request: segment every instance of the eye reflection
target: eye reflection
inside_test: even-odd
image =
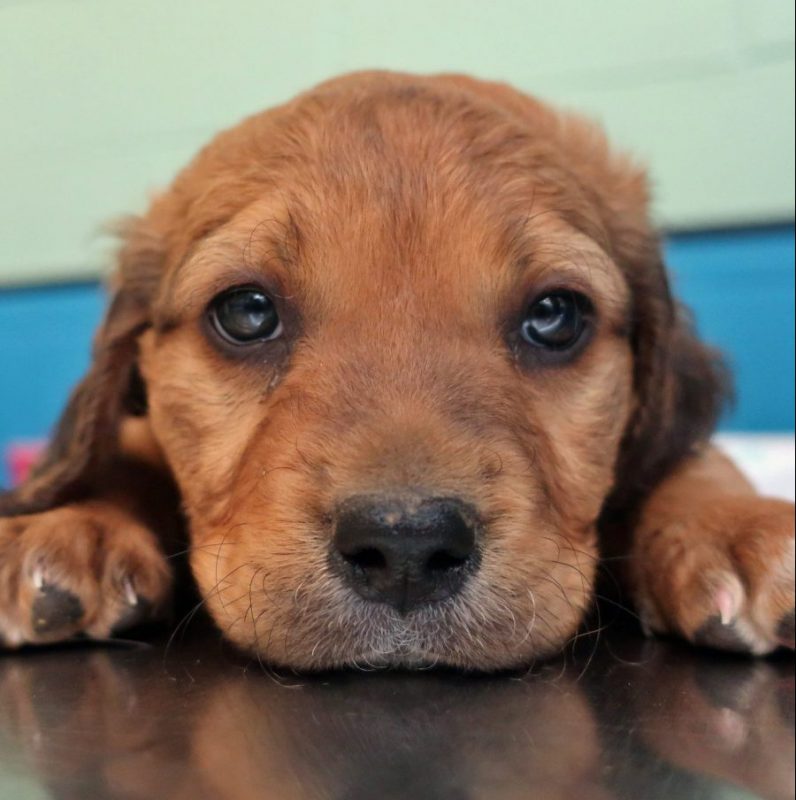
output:
[[[575,345],[580,338],[585,328],[585,316],[590,307],[588,299],[579,293],[568,291],[556,291],[539,297],[530,304],[521,325],[521,333],[524,340],[530,345],[555,350],[566,350]]]
[[[282,332],[282,325],[273,302],[266,293],[255,287],[238,287],[219,294],[210,304],[209,313],[214,329],[227,341],[234,344],[242,345],[271,340],[279,337]]]

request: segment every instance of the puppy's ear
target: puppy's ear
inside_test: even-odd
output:
[[[710,438],[730,391],[729,375],[718,352],[698,340],[687,310],[673,299],[657,241],[651,236],[645,244],[643,257],[628,265],[626,269],[634,300],[633,342],[636,407],[624,439],[617,468],[617,482],[611,505],[630,509],[646,496],[681,460],[692,453]]]
[[[96,478],[113,459],[117,452],[119,423],[126,414],[141,413],[144,395],[137,367],[138,337],[150,325],[150,308],[162,261],[161,253],[150,236],[145,234],[142,222],[126,225],[122,233],[124,241],[120,254],[110,306],[94,340],[92,363],[88,372],[72,393],[47,449],[27,480],[15,490],[0,496],[0,516],[36,513],[81,498],[89,493]]]

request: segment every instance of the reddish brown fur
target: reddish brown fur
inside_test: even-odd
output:
[[[97,483],[122,453],[162,465],[176,482],[191,529],[192,568],[212,614],[229,638],[275,662],[309,669],[355,663],[414,665],[433,662],[483,669],[513,666],[556,651],[574,633],[591,601],[600,517],[607,547],[625,552],[637,546],[627,540],[651,491],[708,438],[721,403],[721,377],[715,356],[697,341],[671,299],[655,233],[649,225],[643,172],[610,153],[600,131],[506,87],[455,76],[427,78],[368,72],[337,79],[223,133],[201,152],[143,217],[126,226],[114,287],[115,300],[97,339],[94,367],[72,399],[50,453],[28,483],[0,503],[0,536],[16,543],[27,514],[57,515],[65,502],[78,511],[85,498],[118,506]],[[387,607],[356,599],[329,570],[327,552],[335,505],[353,494],[388,493],[462,496],[481,518],[482,566],[458,598],[402,618]],[[512,333],[528,298],[563,284],[589,294],[598,312],[594,339],[571,363],[554,366],[529,360]],[[231,356],[208,335],[204,312],[213,296],[229,286],[262,282],[278,301],[287,335],[255,359]],[[1,603],[11,642],[34,638],[24,615],[30,603],[13,590]],[[753,650],[770,650],[785,601],[755,623]],[[681,598],[689,619],[712,616],[711,595]],[[793,531],[779,515],[771,525],[772,563]],[[675,611],[661,627],[694,636]],[[3,566],[16,587],[21,562],[10,556]],[[106,619],[100,592],[85,617]],[[751,494],[738,500],[755,516],[762,502]],[[48,541],[43,535],[31,547],[46,562]],[[635,538],[642,558],[649,511]],[[745,556],[739,554],[729,568],[744,573]],[[633,584],[643,607],[644,579]]]

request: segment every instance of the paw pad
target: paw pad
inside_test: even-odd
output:
[[[71,592],[53,585],[43,584],[38,589],[38,594],[32,605],[31,617],[33,630],[40,635],[54,633],[63,629],[75,626],[81,619],[84,613],[84,608],[79,598]]]

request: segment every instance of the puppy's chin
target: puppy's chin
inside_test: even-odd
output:
[[[269,666],[307,672],[342,669],[410,669],[452,668],[469,671],[490,672],[530,667],[535,661],[557,655],[578,629],[590,600],[593,576],[585,575],[576,587],[561,587],[564,593],[548,594],[544,584],[535,592],[529,588],[505,587],[498,591],[475,581],[456,596],[403,614],[386,604],[365,601],[346,589],[328,586],[308,591],[306,585],[293,592],[276,592],[246,599],[245,604],[225,602],[224,592],[208,597],[207,606],[225,637]]]

